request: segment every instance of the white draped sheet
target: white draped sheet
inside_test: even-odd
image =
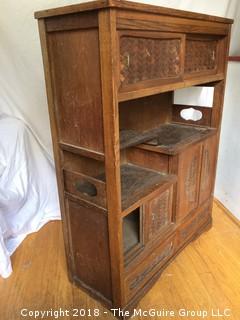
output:
[[[31,130],[23,121],[16,118],[0,114],[0,275],[6,278],[11,274],[12,270],[10,258],[11,255],[22,241],[28,234],[39,230],[47,221],[60,219],[60,212],[58,202],[55,173],[53,163],[38,141]]]

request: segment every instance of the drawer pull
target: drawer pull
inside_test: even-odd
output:
[[[93,197],[97,196],[97,190],[96,186],[88,181],[77,181],[75,184],[76,190],[81,193],[88,196]]]

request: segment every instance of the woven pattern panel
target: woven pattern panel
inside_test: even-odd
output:
[[[123,36],[120,40],[120,79],[122,86],[148,80],[165,78],[178,77],[181,71],[180,59],[181,39],[151,39],[129,36]]]
[[[157,198],[152,201],[150,207],[150,219],[149,236],[151,239],[151,237],[156,235],[156,233],[170,223],[170,205],[170,191],[168,190],[162,194]]]
[[[186,74],[187,73],[191,73],[214,70],[216,67],[216,59],[217,45],[217,41],[212,40],[212,41],[191,40],[187,40],[186,43],[185,69]]]

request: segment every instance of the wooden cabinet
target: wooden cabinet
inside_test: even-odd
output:
[[[103,0],[37,12],[44,65],[53,142],[69,277],[75,283],[109,308],[119,308],[131,311],[142,297],[151,287],[167,265],[183,247],[211,226],[211,211],[226,73],[228,50],[232,20],[131,2],[114,0]],[[181,112],[186,106],[173,104],[173,96],[176,89],[201,85],[214,87],[213,107],[191,106],[202,113],[202,118],[197,121],[182,119]]]

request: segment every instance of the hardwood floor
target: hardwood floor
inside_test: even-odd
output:
[[[219,319],[240,319],[240,227],[223,212],[222,208],[215,203],[213,213],[213,228],[187,247],[164,272],[159,280],[138,306],[143,310],[148,310],[152,308],[159,310],[175,310],[176,317],[160,317],[164,319],[201,319],[201,317],[193,316],[182,317],[178,312],[179,309],[191,310],[209,310],[209,315],[204,319],[217,319],[210,316],[210,310],[215,309],[215,314],[219,308],[221,313],[226,309],[231,309],[231,317],[223,316]],[[102,314],[106,310],[80,290],[70,284],[67,278],[60,222],[51,222],[43,228],[39,232],[28,237],[14,255],[12,260],[14,272],[10,278],[6,280],[0,279],[0,320],[35,319],[29,316],[24,317],[20,315],[21,309],[41,311],[78,308],[89,309],[99,308]],[[58,319],[115,319],[109,312],[98,317],[62,317]],[[156,316],[151,317],[136,316],[134,320],[147,319],[161,319]],[[42,319],[54,319],[54,317],[46,317]]]

